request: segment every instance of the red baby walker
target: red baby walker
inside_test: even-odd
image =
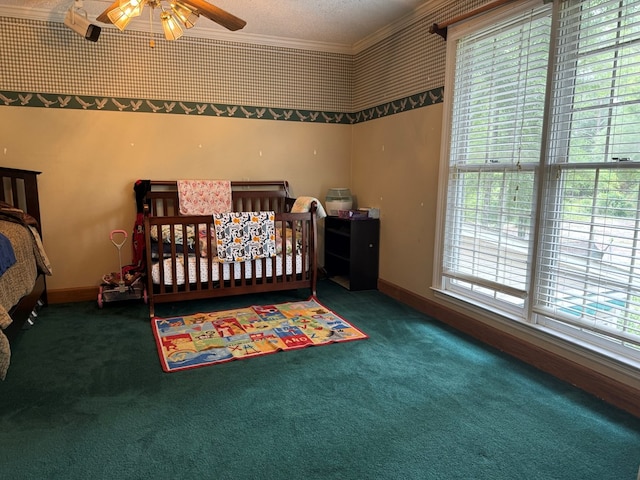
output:
[[[140,267],[135,265],[122,266],[121,250],[128,237],[127,231],[121,230],[113,230],[110,234],[110,239],[118,251],[119,263],[120,271],[106,274],[102,277],[102,283],[99,290],[97,302],[101,309],[105,303],[120,301],[144,299],[145,305],[148,301],[148,297],[143,275],[140,270]]]

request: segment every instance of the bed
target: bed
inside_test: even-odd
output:
[[[47,304],[46,282],[44,277],[51,274],[51,268],[41,241],[41,228],[37,178],[40,172],[0,167],[0,239],[2,255],[0,259],[0,379],[4,379],[9,366],[11,354],[10,346],[26,322],[32,322],[37,314],[37,309]]]
[[[274,212],[273,225],[275,232],[274,251],[268,257],[225,262],[217,248],[215,217],[211,215],[193,215],[180,213],[178,181],[151,181],[144,197],[143,220],[147,289],[150,317],[155,317],[155,304],[243,294],[308,288],[312,296],[316,296],[317,272],[317,200],[310,197],[303,197],[305,201],[301,203],[289,197],[289,186],[287,181],[247,181],[231,182],[231,212]]]

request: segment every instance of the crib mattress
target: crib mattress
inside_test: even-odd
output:
[[[222,269],[223,279],[226,281],[231,279],[231,272],[233,267],[233,279],[241,279],[242,265],[244,263],[245,278],[262,278],[263,263],[265,263],[265,277],[269,278],[273,276],[272,258],[268,258],[263,261],[255,261],[255,275],[253,271],[253,261],[222,263]],[[187,268],[189,283],[195,283],[197,277],[196,262],[200,261],[200,282],[209,282],[210,273],[213,282],[220,281],[219,274],[218,262],[213,263],[212,271],[208,272],[208,258],[189,256]],[[299,254],[287,254],[284,260],[282,255],[276,255],[276,277],[283,275],[283,262],[286,276],[294,273],[293,262],[295,257],[295,273],[303,273],[303,256]],[[184,257],[179,256],[176,263],[176,285],[185,285],[185,272]],[[165,285],[173,285],[172,260],[169,258],[162,261]],[[153,284],[160,284],[160,262],[153,264],[151,272]]]

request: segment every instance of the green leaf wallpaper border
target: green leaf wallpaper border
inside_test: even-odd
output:
[[[0,106],[78,109],[161,114],[176,114],[200,116],[214,116],[226,118],[238,118],[336,124],[356,124],[431,105],[442,102],[443,94],[443,87],[437,88],[355,112],[336,112],[221,104],[202,102],[139,99],[46,93],[0,91]]]

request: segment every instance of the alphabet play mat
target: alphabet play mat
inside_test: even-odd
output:
[[[168,318],[153,317],[152,326],[163,370],[169,372],[199,367],[289,350],[369,338],[366,334],[321,304],[314,297],[308,300],[270,305],[251,306],[243,308]]]

